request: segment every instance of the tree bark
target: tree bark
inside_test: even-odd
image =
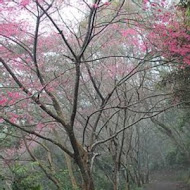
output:
[[[83,182],[82,186],[82,190],[95,190],[94,183],[91,171],[90,164],[90,160],[88,152],[79,144],[78,145],[79,155],[76,155],[75,160],[77,164],[80,169],[81,174],[82,176]]]

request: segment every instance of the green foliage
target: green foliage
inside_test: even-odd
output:
[[[42,187],[39,185],[35,186],[37,187],[32,188],[32,190],[42,190]]]
[[[169,152],[168,153],[166,157],[167,164],[170,166],[183,165],[189,164],[188,163],[188,161],[186,155],[182,153],[176,148],[177,149],[172,150]]]
[[[42,175],[37,169],[36,171],[36,166],[39,164],[35,162],[33,162],[26,165],[24,165],[16,164],[13,169],[13,173],[15,174],[14,181],[12,185],[12,189],[15,190],[42,190],[42,187],[39,185]]]
[[[172,102],[175,103],[184,102],[183,106],[190,106],[190,85],[189,87],[190,79],[190,68],[189,66],[185,66],[187,67],[180,69],[180,68],[169,73],[163,77],[162,81],[159,84],[161,88],[166,89],[170,89],[170,91],[172,86],[173,96]]]
[[[29,163],[25,164],[27,165],[15,164],[15,165],[13,169],[14,177],[14,181],[12,185],[12,190],[51,190],[56,189],[54,184],[48,179],[42,171],[42,170],[38,168],[38,162],[33,162]],[[69,175],[69,171],[66,169],[56,170],[55,176],[61,183],[62,190],[72,190],[72,186]]]
[[[105,176],[101,173],[96,173],[95,176],[95,185],[97,189],[102,190],[108,189],[112,189],[113,186]]]
[[[110,157],[106,156],[108,157],[104,157],[104,160],[96,160],[95,165],[96,166],[94,170],[94,174],[95,184],[96,188],[101,190],[108,189],[112,189],[113,186],[106,176],[107,176],[111,175],[112,171],[112,164],[111,166],[112,161]]]
[[[190,7],[188,7],[186,11],[186,16],[189,17],[190,17]]]
[[[27,188],[27,190],[37,190],[42,190],[42,187],[39,185],[31,187],[27,186],[22,187],[24,186],[18,186],[18,184],[14,183],[12,187],[13,190],[20,190],[25,189],[26,190],[25,188]]]
[[[186,16],[187,16],[187,19],[190,19],[190,1],[187,1],[185,7],[186,8]],[[188,21],[188,24],[190,24]],[[189,21],[189,20],[188,20]]]
[[[62,169],[64,170],[58,170],[60,171],[56,173],[57,180],[58,178],[60,182],[61,182],[63,190],[68,190],[72,189],[72,186],[69,175],[69,171],[66,169]]]
[[[138,187],[138,186],[134,184],[133,186],[132,184],[131,190],[143,190],[143,187]]]

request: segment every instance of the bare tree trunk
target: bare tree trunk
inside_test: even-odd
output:
[[[69,154],[67,154],[64,152],[63,151],[66,160],[66,164],[69,172],[69,176],[72,184],[73,190],[76,190],[78,187],[75,177],[73,173],[73,171],[71,163],[71,158],[67,155]],[[59,136],[57,131],[55,129],[53,130],[54,134],[55,135],[59,142],[60,144],[61,142],[60,136]]]
[[[94,184],[91,171],[90,168],[90,166],[88,162],[86,162],[86,158],[85,157],[89,155],[86,154],[84,158],[82,158],[82,160],[79,159],[78,163],[77,163],[80,169],[81,173],[83,179],[82,190],[95,190]]]
[[[74,159],[80,170],[80,171],[82,178],[83,182],[82,183],[82,190],[92,190],[96,189],[94,187],[93,177],[92,176],[90,164],[91,156],[90,152],[87,152],[83,146],[77,141],[73,132],[74,131],[68,131],[68,133],[70,140],[71,143],[74,151]]]
[[[127,171],[127,177],[126,181],[125,190],[130,190],[129,179],[129,173]]]
[[[118,190],[119,182],[119,174],[118,167],[116,166],[115,169],[114,173],[114,177],[113,186],[114,190]],[[115,164],[118,165],[117,163]]]
[[[64,152],[64,154],[66,161],[67,166],[69,173],[70,179],[72,184],[73,190],[76,190],[78,188],[76,180],[74,176],[72,167],[71,162],[71,160],[69,156]]]

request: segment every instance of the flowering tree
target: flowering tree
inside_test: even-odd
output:
[[[94,184],[92,173],[93,164],[96,157],[101,154],[101,145],[105,146],[113,156],[114,164],[114,189],[118,189],[118,174],[120,170],[122,160],[121,156],[126,138],[126,130],[143,120],[157,115],[167,109],[163,106],[167,98],[166,94],[154,91],[154,85],[158,78],[155,74],[155,68],[171,61],[167,58],[176,58],[189,65],[189,45],[181,39],[190,39],[185,29],[181,29],[180,19],[173,22],[172,18],[176,18],[175,13],[168,12],[166,2],[162,0],[155,4],[148,1],[139,4],[140,8],[132,2],[120,1],[103,2],[100,0],[96,0],[92,3],[85,1],[71,3],[70,1],[32,1],[28,0],[16,1],[0,1],[1,7],[0,47],[1,51],[0,66],[2,71],[0,81],[1,95],[0,93],[1,125],[14,127],[22,132],[22,137],[20,149],[24,147],[33,159],[37,159],[32,153],[32,147],[30,140],[39,144],[41,139],[51,143],[65,153],[76,162],[82,177],[82,183],[81,188],[87,190],[94,190]],[[48,177],[56,185],[57,189],[62,189],[57,178],[50,171],[50,174],[41,166]],[[153,18],[151,23],[147,20],[146,16]],[[70,140],[65,142],[66,137]],[[175,25],[175,30],[171,27]],[[178,48],[179,44],[183,48]]]

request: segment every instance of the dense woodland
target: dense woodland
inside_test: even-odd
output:
[[[177,1],[161,0],[112,0],[108,1],[98,0],[0,0],[0,145],[0,189],[5,190],[134,190],[140,190],[143,185],[149,182],[152,172],[165,168],[181,169],[185,180],[190,183],[190,172],[188,168],[190,164],[190,0]]]

